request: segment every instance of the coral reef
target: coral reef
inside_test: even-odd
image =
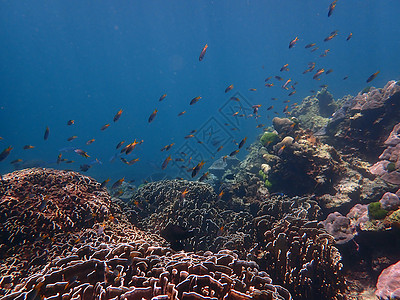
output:
[[[380,299],[400,299],[400,261],[393,265],[392,265],[384,270],[382,272],[379,276],[377,284],[377,290],[375,294]]]
[[[261,226],[258,227],[260,236],[264,236],[264,240],[260,243],[256,261],[267,270],[275,282],[278,282],[287,288],[295,299],[342,299],[345,286],[344,278],[342,272],[341,256],[338,250],[333,246],[334,242],[334,238],[319,227],[315,221],[308,221],[303,219],[293,218],[288,218],[277,222],[271,230]]]
[[[301,103],[293,108],[291,112],[291,115],[297,118],[301,127],[309,129],[313,132],[316,132],[328,124],[329,119],[333,113],[338,107],[340,103],[336,103],[331,93],[329,93],[325,87],[322,90],[316,93],[316,95],[309,96],[303,99]]]

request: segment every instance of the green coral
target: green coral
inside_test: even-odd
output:
[[[370,219],[381,220],[379,219],[384,219],[388,213],[388,211],[384,209],[381,208],[381,203],[379,202],[373,202],[368,205],[368,211]]]
[[[264,183],[266,188],[270,189],[272,186],[272,184],[267,178]]]
[[[267,176],[261,169],[259,172],[260,177],[264,180],[266,180]]]
[[[275,145],[278,142],[279,138],[277,134],[273,132],[265,132],[261,138],[260,137],[260,142],[261,142],[263,146],[268,147]]]

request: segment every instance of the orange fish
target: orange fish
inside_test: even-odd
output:
[[[285,65],[281,67],[280,71],[282,72],[283,71],[289,71],[288,65],[290,65],[288,63],[286,64]]]
[[[330,49],[326,49],[320,56],[320,57],[324,57],[329,53]]]
[[[102,126],[101,129],[103,131],[109,127],[110,125],[111,124],[106,124]]]
[[[315,46],[317,44],[313,43],[309,43],[311,44],[308,44],[304,47],[307,49]]]
[[[218,195],[218,200],[220,200],[224,194],[224,193],[223,189]]]
[[[127,162],[128,165],[132,165],[138,161],[139,161],[139,158],[134,158],[136,159],[133,159]]]
[[[246,137],[239,143],[238,148],[241,149],[245,143],[247,139],[247,137]]]
[[[68,138],[67,137],[67,141],[71,141],[77,138],[77,136],[72,136]]]
[[[92,144],[95,140],[96,139],[91,139],[87,141],[86,144],[87,145],[88,145]]]
[[[299,39],[298,38],[297,36],[296,38],[292,40],[289,44],[289,49],[293,47]]]
[[[201,182],[208,178],[209,172],[207,172],[203,174],[198,180],[200,182]]]
[[[3,150],[0,154],[0,161],[4,161],[2,160],[6,159],[10,152],[13,148],[14,147],[10,146],[9,147]]]
[[[88,153],[80,149],[75,149],[74,152],[86,158],[91,157],[87,154]]]
[[[178,113],[178,116],[181,116],[187,112],[185,111],[181,111],[183,112]]]
[[[287,95],[290,96],[291,96],[295,94],[296,92],[296,90],[293,90],[292,92]]]
[[[116,147],[116,149],[119,149],[125,142],[126,141],[122,141],[118,143]]]
[[[267,112],[268,111],[274,108],[274,106],[271,106],[267,108]]]
[[[113,120],[114,122],[118,121],[123,111],[121,108],[114,117]]]
[[[239,149],[238,149],[234,151],[229,154],[230,157],[231,155],[231,157],[236,155],[239,151]]]
[[[335,0],[330,4],[329,8],[328,15],[329,18],[332,14],[334,9],[335,9],[337,0]]]
[[[170,144],[165,146],[160,150],[162,151],[166,151],[170,150],[170,148],[176,143],[172,143]]]
[[[25,150],[29,149],[33,149],[35,147],[31,145],[26,145],[22,148]]]
[[[272,83],[266,83],[265,86],[267,87],[271,87],[275,85]]]
[[[195,136],[192,134],[188,134],[190,135],[187,135],[183,138],[187,139],[192,138]]]
[[[201,169],[205,163],[206,162],[203,161],[199,162],[192,170],[191,178],[192,176],[192,178],[196,176]]]
[[[190,103],[190,105],[192,105],[199,101],[202,97],[200,96],[193,98]]]
[[[250,88],[249,91],[256,91],[256,88]]]
[[[288,79],[282,87],[282,88],[287,89],[288,89],[287,86],[291,81],[291,79]]]
[[[287,145],[283,145],[278,151],[277,155],[278,154],[279,157],[281,155],[286,146]]]
[[[149,117],[148,122],[149,123],[151,123],[154,119],[155,118],[158,111],[156,108]]]
[[[73,125],[75,121],[73,120],[69,120],[68,122],[67,120],[67,125]]]
[[[122,178],[118,180],[112,185],[111,189],[114,189],[120,186],[121,186],[121,185],[124,181],[126,179]]]
[[[186,188],[181,194],[181,200],[185,200],[186,195],[188,192],[188,191]]]
[[[372,81],[374,79],[375,79],[380,72],[381,71],[378,71],[376,72],[370,76],[369,77],[366,81],[368,83]]]
[[[161,167],[161,169],[163,169],[164,170],[167,166],[170,160],[171,161],[172,160],[171,156],[168,156],[164,161]]]
[[[324,69],[322,68],[318,70],[317,71],[315,75],[314,73],[313,79],[319,80],[318,76],[320,76],[323,72],[324,74]]]
[[[168,94],[163,94],[159,99],[159,101],[161,101],[165,99],[167,95]]]
[[[225,94],[226,93],[233,89],[234,85],[233,87],[233,84],[229,85],[225,90]]]
[[[58,163],[59,165],[62,160],[62,153],[60,153],[57,158],[57,165]]]
[[[353,34],[351,32],[346,39],[346,41],[349,41],[352,37]]]
[[[47,140],[49,136],[49,127],[46,127],[46,129],[44,135],[44,140]]]
[[[232,97],[229,99],[235,101],[239,102],[240,100],[240,99],[236,97]]]
[[[284,113],[288,110],[289,106],[290,105],[286,105],[284,109],[283,108],[283,113]]]
[[[223,148],[223,146],[220,146],[217,150],[217,152],[221,151]]]
[[[332,39],[336,36],[337,36],[338,33],[336,32],[338,31],[334,31],[333,33],[324,39],[324,42],[326,42]]]
[[[272,77],[273,76],[271,76],[267,78],[266,77],[265,82],[269,81]]]
[[[205,55],[206,51],[208,47],[207,43],[202,50],[199,57],[199,61],[202,61]]]

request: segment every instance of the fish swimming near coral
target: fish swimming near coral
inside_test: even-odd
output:
[[[375,79],[380,72],[381,71],[378,71],[376,72],[370,76],[368,78],[366,81],[368,83]]]
[[[160,235],[167,241],[171,243],[171,248],[177,251],[183,250],[183,245],[180,241],[193,237],[195,233],[193,230],[189,230],[181,226],[170,223],[165,227],[165,228],[160,231]]]
[[[161,167],[162,170],[163,168],[163,170],[167,167],[168,163],[172,160],[171,156],[168,156],[164,161]]]

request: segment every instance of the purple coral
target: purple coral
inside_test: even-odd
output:
[[[382,272],[379,276],[377,284],[377,289],[375,293],[379,299],[399,299],[400,291],[400,261],[395,264],[390,266],[384,270]]]
[[[356,228],[351,222],[350,218],[344,216],[338,212],[333,213],[329,214],[326,220],[321,222],[326,230],[334,237],[337,244],[343,244],[351,240],[355,236],[356,232]]]
[[[382,196],[382,197],[379,202],[381,203],[381,208],[387,210],[395,210],[400,207],[400,201],[399,197],[395,194],[388,192]]]

